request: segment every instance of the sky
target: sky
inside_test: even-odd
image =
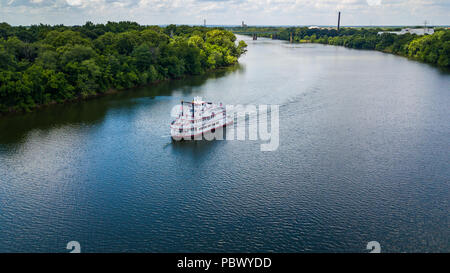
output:
[[[96,23],[105,23],[109,21],[132,21],[148,25],[181,24],[202,24],[205,18],[208,25],[239,25],[243,21],[249,25],[335,25],[337,21],[337,12],[341,11],[341,25],[347,26],[370,25],[423,25],[426,20],[429,25],[450,25],[450,0],[0,0],[0,22],[6,22],[12,25],[51,24],[80,25],[88,21]]]

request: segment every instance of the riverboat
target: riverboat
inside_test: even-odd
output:
[[[214,133],[216,129],[228,126],[233,123],[233,118],[227,115],[225,106],[221,103],[218,104],[204,101],[201,97],[196,97],[190,102],[181,100],[181,106],[178,111],[176,119],[172,121],[170,126],[172,139],[177,140],[186,140],[201,139],[201,136],[207,133]]]

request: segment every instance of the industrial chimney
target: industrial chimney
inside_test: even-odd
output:
[[[338,20],[337,29],[339,32],[340,26],[340,17],[341,13],[339,10],[338,15]]]

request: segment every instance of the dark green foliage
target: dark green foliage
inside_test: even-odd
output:
[[[133,22],[109,22],[105,24],[94,24],[88,21],[84,26],[64,26],[34,25],[30,27],[13,27],[5,23],[0,23],[0,112],[30,110],[39,105],[87,97],[101,93],[111,89],[124,89],[157,81],[192,74],[199,74],[211,69],[236,63],[238,58],[245,52],[246,43],[235,44],[236,37],[230,32],[222,29],[170,25],[164,28],[156,26],[142,26]]]
[[[248,27],[246,28],[230,28],[234,33],[249,34],[257,33],[260,37],[275,37],[276,39],[289,40],[292,32],[294,41],[301,42],[312,42],[325,44],[338,45],[358,49],[366,49],[382,51],[408,57],[432,64],[444,67],[450,67],[450,30],[446,29],[436,29],[435,34],[420,36],[409,34],[398,35],[390,33],[377,34],[381,31],[397,31],[401,28],[380,29],[382,28],[342,28],[338,31],[331,28],[326,29],[301,27]]]

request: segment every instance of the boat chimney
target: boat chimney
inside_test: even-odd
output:
[[[181,100],[181,108],[182,112],[181,115],[182,117],[184,113],[183,112],[183,100]]]

